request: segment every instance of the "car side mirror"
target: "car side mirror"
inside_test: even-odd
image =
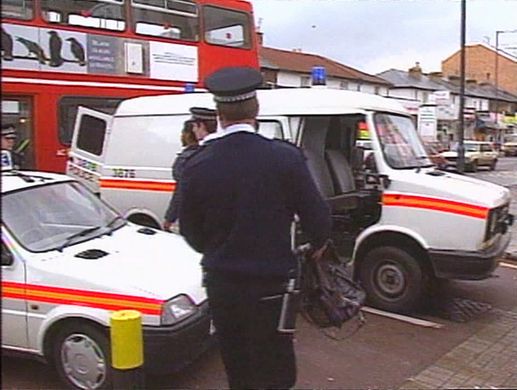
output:
[[[8,266],[13,264],[14,260],[14,258],[11,252],[4,247],[2,248],[1,259],[1,265],[4,266]]]

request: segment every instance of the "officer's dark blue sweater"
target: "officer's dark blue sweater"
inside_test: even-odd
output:
[[[331,223],[329,209],[313,182],[301,151],[286,142],[271,140],[256,134],[240,131],[209,142],[187,161],[180,185],[182,196],[179,215],[181,233],[196,251],[203,253],[202,265],[207,269],[251,276],[286,276],[289,270],[297,266],[291,250],[290,229],[295,213],[299,216],[303,229],[316,249],[321,247],[330,236]]]

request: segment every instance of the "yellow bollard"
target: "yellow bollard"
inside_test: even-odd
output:
[[[113,384],[115,389],[144,389],[143,361],[143,335],[141,321],[141,312],[134,310],[121,310],[112,313],[110,320],[110,330],[112,366],[113,370]]]

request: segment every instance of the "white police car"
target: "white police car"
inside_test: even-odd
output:
[[[111,387],[109,328],[110,313],[120,309],[133,309],[141,311],[144,337],[144,367],[146,372],[157,373],[171,372],[182,367],[197,357],[210,343],[210,325],[205,294],[201,284],[200,257],[178,236],[131,224],[122,218],[110,207],[75,180],[63,175],[39,172],[21,172],[3,169],[9,166],[9,156],[2,151],[2,257],[2,348],[34,354],[55,365],[60,376],[67,384],[79,389],[97,389]]]

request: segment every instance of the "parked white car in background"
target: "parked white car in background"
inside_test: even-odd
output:
[[[465,170],[475,172],[481,166],[489,167],[490,170],[495,170],[499,155],[490,142],[480,141],[464,141],[465,159]],[[458,158],[457,150],[451,150],[440,153],[447,160],[448,166],[452,166],[456,167]]]
[[[62,380],[69,387],[80,389],[109,389],[111,382],[109,328],[111,312],[123,309],[133,309],[142,312],[144,348],[144,369],[150,373],[168,373],[191,362],[210,345],[210,322],[205,292],[201,285],[200,255],[194,252],[181,237],[129,223],[81,184],[67,176],[40,172],[3,171],[1,183],[2,193],[2,256],[2,349],[33,354],[54,364]],[[9,159],[2,152],[2,163]]]

